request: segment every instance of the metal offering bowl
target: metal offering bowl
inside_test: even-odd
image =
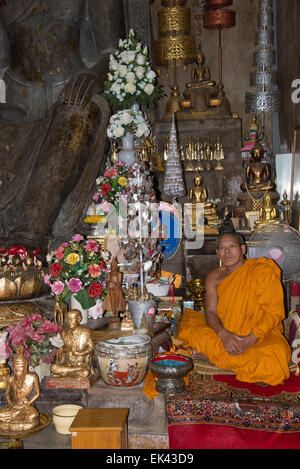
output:
[[[43,281],[44,272],[41,270],[34,267],[27,267],[27,271],[20,267],[15,267],[14,271],[8,270],[0,269],[0,301],[8,301],[32,299],[40,297],[44,295],[49,291],[49,287]]]
[[[156,384],[156,390],[161,393],[166,394],[181,394],[185,389],[185,383],[183,379],[193,368],[193,362],[191,358],[182,355],[172,354],[166,355],[158,355],[152,359],[149,365],[150,370],[159,378]]]

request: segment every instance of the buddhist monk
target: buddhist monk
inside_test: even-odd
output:
[[[289,376],[289,364],[291,357],[291,351],[288,343],[283,335],[284,304],[280,268],[271,260],[266,258],[250,259],[245,259],[246,247],[241,236],[237,232],[220,233],[217,243],[217,253],[222,265],[208,274],[206,281],[206,299],[205,314],[191,310],[185,310],[182,319],[178,337],[187,342],[199,352],[202,358],[207,360],[221,368],[234,371],[238,380],[251,383],[263,383],[269,385],[275,385],[282,384]]]

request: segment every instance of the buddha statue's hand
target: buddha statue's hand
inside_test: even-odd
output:
[[[96,75],[87,71],[86,73],[81,73],[74,76],[70,79],[59,96],[59,100],[63,102],[66,105],[74,105],[84,107],[88,104],[96,92],[99,88],[99,83]]]

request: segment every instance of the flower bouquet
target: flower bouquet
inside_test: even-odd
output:
[[[133,134],[136,138],[147,137],[150,133],[150,126],[147,121],[146,121],[142,112],[128,109],[130,110],[122,110],[111,116],[107,130],[107,135],[109,138],[116,139],[124,137],[128,133]]]
[[[52,345],[51,339],[61,332],[62,326],[58,325],[42,316],[39,314],[34,313],[23,318],[17,324],[9,325],[6,329],[7,334],[6,343],[6,350],[9,350],[5,358],[10,358],[15,353],[18,346],[23,344],[24,348],[24,355],[30,365],[35,368],[41,362],[48,364],[53,362],[55,358],[57,348]]]
[[[110,55],[108,79],[104,82],[104,96],[114,108],[126,109],[131,107],[136,103],[143,107],[147,108],[155,103],[162,95],[162,87],[157,82],[157,74],[152,70],[149,59],[147,47],[144,47],[137,39],[133,30],[130,29],[128,38],[124,40],[120,39],[118,52]]]
[[[58,297],[59,302],[68,302],[73,294],[84,310],[96,305],[96,299],[103,299],[106,295],[106,284],[107,270],[106,263],[109,259],[111,253],[102,250],[97,242],[93,240],[86,240],[81,234],[75,234],[70,242],[66,242],[62,244],[53,252],[48,254],[47,258],[50,268],[49,274],[45,275],[44,282],[50,286],[52,294]]]
[[[112,167],[106,170],[103,176],[98,177],[96,180],[97,190],[93,196],[93,201],[101,205],[101,210],[105,215],[109,214],[114,206],[117,214],[119,214],[119,210],[121,207],[120,201],[126,201],[126,195],[128,191],[128,175],[129,171],[123,161],[119,161]]]

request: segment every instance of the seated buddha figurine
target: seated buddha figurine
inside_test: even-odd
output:
[[[261,225],[273,223],[278,223],[281,221],[280,220],[277,208],[272,204],[271,198],[269,194],[267,193],[265,197],[264,203],[259,212],[259,218],[255,223],[256,227]]]
[[[193,203],[203,203],[204,205],[204,212],[205,216],[215,216],[216,214],[216,206],[214,203],[210,202],[207,201],[208,197],[208,193],[206,188],[203,184],[203,176],[199,173],[198,172],[194,178],[194,186],[190,189],[189,196],[189,201]]]
[[[181,103],[183,109],[188,109],[190,108],[196,111],[206,111],[209,106],[209,101],[210,97],[216,94],[215,81],[210,80],[210,73],[209,69],[205,64],[205,58],[200,48],[196,58],[195,63],[192,69],[191,75],[192,81],[191,83],[187,83],[185,92],[183,94],[185,99]]]
[[[271,179],[271,169],[269,164],[262,162],[262,158],[264,153],[264,149],[261,143],[257,142],[252,149],[251,154],[252,158],[246,167],[245,176],[245,183],[241,185],[241,189],[244,191],[254,192],[265,191],[265,190],[274,191],[276,187],[275,183]]]
[[[93,374],[93,370],[91,365],[91,361],[94,348],[93,342],[91,338],[91,330],[81,326],[79,324],[82,318],[81,311],[73,309],[66,312],[66,326],[61,333],[61,337],[64,345],[57,350],[56,355],[55,363],[50,366],[51,375],[55,377],[72,377],[86,378]]]

